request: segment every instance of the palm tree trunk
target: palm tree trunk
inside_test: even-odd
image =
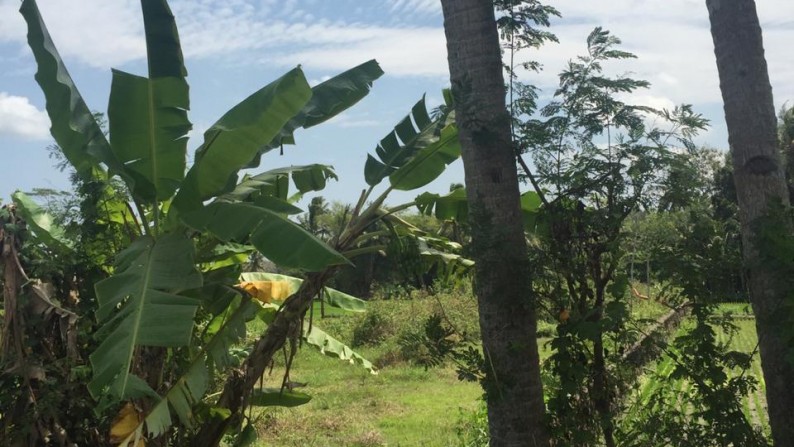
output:
[[[745,263],[749,273],[748,284],[757,327],[762,365],[766,387],[769,417],[775,447],[794,446],[794,426],[791,415],[794,404],[794,366],[787,359],[789,353],[780,320],[781,305],[787,297],[773,271],[763,263],[765,247],[758,245],[755,233],[757,220],[768,214],[769,206],[777,202],[787,207],[789,203],[787,187],[777,148],[776,116],[763,48],[762,37],[754,0],[707,0],[716,57],[733,160],[735,182],[739,205]],[[791,235],[791,222],[787,218],[781,222],[781,230]]]
[[[520,211],[518,182],[510,131],[510,120],[505,103],[505,90],[500,49],[492,0],[442,0],[451,80],[465,172],[475,271],[475,290],[478,297],[480,321],[486,365],[483,385],[487,398],[491,446],[549,446],[549,437],[546,423],[536,335],[535,303],[529,276],[529,261]]]

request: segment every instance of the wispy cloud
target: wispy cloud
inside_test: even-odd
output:
[[[392,76],[435,76],[446,72],[444,36],[440,27],[410,26],[409,18],[417,14],[434,14],[436,1],[416,0],[378,0],[382,14],[373,13],[374,5],[368,5],[369,19],[365,24],[362,14],[341,18],[332,16],[327,3],[310,0],[233,0],[222,2],[211,0],[196,1],[177,0],[170,2],[176,15],[184,51],[189,58],[206,58],[238,64],[241,59],[259,63],[264,58],[250,56],[253,51],[268,55],[267,62],[287,66],[299,63],[326,69],[346,68],[370,58],[378,58]],[[40,0],[40,8],[62,56],[99,68],[105,68],[143,59],[146,54],[138,3],[131,0],[82,0],[79,6],[56,0]],[[24,42],[25,24],[9,0],[0,0],[0,41]],[[382,24],[381,16],[402,18],[398,24]],[[342,0],[349,7],[355,4]]]
[[[595,26],[603,26],[623,41],[622,48],[636,54],[638,58],[611,64],[606,67],[612,74],[629,73],[634,77],[650,81],[652,85],[643,98],[659,105],[675,103],[714,104],[721,102],[718,78],[706,7],[701,0],[667,0],[660,2],[641,0],[615,0],[607,2],[585,2],[578,0],[557,0],[553,3],[563,15],[563,19],[555,21],[551,29],[560,39],[560,44],[550,44],[535,52],[528,52],[520,57],[542,61],[546,70],[538,75],[530,75],[524,80],[540,85],[546,94],[552,94],[557,84],[557,74],[565,67],[566,61],[586,52],[585,37]],[[794,99],[794,60],[790,55],[790,42],[794,41],[794,26],[785,26],[786,20],[794,19],[794,2],[787,0],[766,0],[757,3],[765,40],[766,55],[776,100],[779,105],[789,99]]]
[[[410,13],[421,14],[440,14],[441,10],[440,1],[434,0],[387,0],[390,5],[390,12]]]
[[[370,58],[377,58],[386,73],[390,76],[427,76],[437,78],[447,78],[447,68],[446,51],[443,30],[431,28],[397,29],[374,27],[369,28],[329,30],[327,37],[333,34],[335,38],[326,39],[324,43],[316,42],[311,45],[298,45],[290,51],[279,51],[264,58],[262,62],[274,61],[278,64],[288,66],[299,64],[315,69],[342,70],[358,64]],[[356,39],[351,39],[346,43],[338,41],[347,33],[356,35]]]
[[[139,2],[132,0],[81,0],[79,5],[69,2],[46,0],[38,2],[39,7],[55,43],[63,57],[78,60],[90,66],[104,68],[143,58],[145,54],[145,48]],[[20,3],[10,0],[0,0],[0,41],[25,42],[26,27],[21,16],[17,11]]]
[[[30,103],[29,99],[25,97],[11,95],[5,92],[0,92],[0,136],[6,136],[19,137],[32,140],[45,140],[49,138],[49,120],[45,112],[38,109]]]
[[[378,127],[384,125],[381,121],[368,117],[368,114],[342,114],[333,118],[326,123],[329,125],[335,125],[344,128]]]
[[[438,0],[226,0],[172,0],[186,55],[192,60],[206,60],[238,66],[242,64],[267,64],[286,67],[302,64],[313,69],[330,72],[348,68],[370,58],[377,58],[389,76],[447,78],[446,52]],[[539,60],[547,69],[540,74],[529,76],[526,80],[541,86],[547,94],[553,91],[557,75],[567,60],[585,52],[584,39],[594,26],[603,26],[624,40],[624,48],[637,54],[640,59],[612,65],[614,72],[631,71],[637,77],[651,81],[653,85],[649,95],[674,102],[717,103],[720,97],[706,9],[701,0],[613,0],[605,3],[576,0],[553,0],[552,4],[562,12],[564,19],[555,21],[552,29],[562,41],[521,56]],[[81,0],[79,6],[60,0],[39,0],[41,8],[61,53],[91,66],[104,68],[143,59],[144,45],[138,2],[131,0]],[[790,42],[794,41],[794,3],[790,0],[766,0],[757,3],[765,34],[766,53],[776,97],[780,103],[794,95],[794,59],[790,57]],[[0,0],[0,41],[24,42],[24,23],[16,11],[17,1]]]

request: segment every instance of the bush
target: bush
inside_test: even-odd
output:
[[[426,368],[440,366],[459,344],[461,339],[445,321],[442,315],[435,313],[428,316],[420,330],[412,330],[403,332],[398,340],[403,358]]]
[[[353,330],[352,341],[353,348],[367,345],[372,346],[381,344],[396,333],[396,326],[393,317],[379,309],[370,309],[364,316],[355,326]]]

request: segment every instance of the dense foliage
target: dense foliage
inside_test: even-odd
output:
[[[359,102],[383,73],[373,59],[311,88],[299,66],[231,108],[205,133],[190,167],[186,164],[189,100],[187,79],[175,21],[166,0],[141,2],[148,57],[147,77],[115,70],[107,115],[92,113],[64,66],[34,0],[21,2],[56,145],[51,148],[60,167],[71,171],[72,191],[17,192],[0,211],[0,246],[3,292],[0,356],[0,443],[11,445],[214,445],[221,441],[250,446],[258,430],[250,407],[298,406],[312,399],[289,374],[301,343],[374,372],[402,363],[430,370],[448,368],[461,380],[482,382],[487,400],[497,395],[488,353],[483,351],[472,289],[472,231],[465,185],[452,184],[447,194],[420,193],[409,203],[386,206],[390,192],[421,190],[461,156],[451,92],[444,91],[445,104],[430,112],[423,97],[374,147],[361,174],[365,188],[355,204],[329,203],[318,193],[338,177],[329,165],[279,167],[239,177],[242,169],[259,167],[268,152],[295,143],[295,132],[323,123]],[[494,1],[503,47],[516,166],[527,187],[520,202],[531,267],[532,297],[537,306],[548,426],[557,446],[769,446],[769,428],[753,419],[745,400],[765,387],[755,372],[760,349],[738,350],[733,342],[743,329],[722,304],[749,300],[732,165],[719,150],[698,147],[693,140],[709,123],[688,104],[664,111],[631,102],[649,82],[611,73],[612,63],[636,56],[619,48],[620,40],[599,26],[588,35],[585,53],[566,63],[550,101],[539,105],[539,89],[519,79],[542,68],[534,61],[516,64],[516,54],[558,40],[548,29],[558,10],[534,0]],[[792,290],[793,267],[789,209],[775,206],[757,226],[757,243],[781,290]],[[794,167],[794,108],[780,112],[778,141],[791,192]],[[458,424],[460,445],[477,446],[489,443],[484,404]],[[775,309],[774,327],[792,346],[794,311],[790,292]],[[382,300],[376,311],[348,320],[327,318],[331,310],[362,313],[368,298]],[[277,364],[284,369],[275,386],[262,387],[264,373]],[[650,315],[643,312],[643,302],[654,303]],[[360,352],[379,352],[372,362]],[[321,328],[340,330],[338,339]],[[295,204],[308,198],[306,212]]]

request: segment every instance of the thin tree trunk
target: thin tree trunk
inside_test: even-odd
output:
[[[491,446],[549,446],[549,437],[546,422],[536,334],[535,304],[529,274],[529,261],[520,212],[518,182],[510,131],[510,121],[505,102],[505,90],[500,50],[492,0],[442,0],[451,80],[465,172],[475,270],[475,290],[478,297],[480,320],[486,366],[486,378],[483,383],[487,399]]]
[[[731,149],[733,158],[734,176],[738,199],[744,251],[744,260],[749,273],[748,284],[757,327],[762,365],[766,387],[769,417],[775,446],[781,447],[794,446],[794,425],[791,413],[794,407],[794,366],[787,359],[789,354],[779,318],[786,291],[782,290],[774,273],[762,261],[764,254],[756,243],[755,229],[757,220],[767,214],[770,205],[776,202],[788,207],[789,201],[786,183],[778,152],[776,116],[763,48],[762,37],[754,0],[706,0],[709,13]],[[791,232],[791,223],[783,220],[781,231]]]
[[[615,447],[616,445],[614,434],[614,417],[612,413],[612,409],[613,397],[610,388],[608,373],[606,364],[603,332],[600,329],[593,345],[593,403],[599,415],[600,422],[606,447]],[[595,307],[594,322],[599,324],[603,318],[605,296],[604,295],[605,283],[597,285]]]

